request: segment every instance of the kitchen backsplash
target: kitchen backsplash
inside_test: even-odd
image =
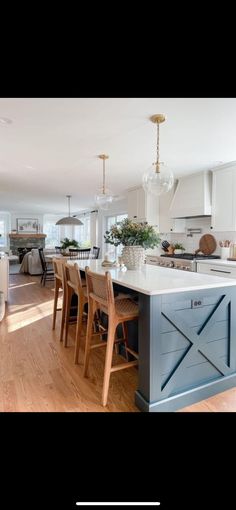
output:
[[[171,243],[175,243],[180,242],[184,247],[186,252],[192,253],[199,248],[199,243],[201,236],[208,233],[212,234],[215,238],[217,243],[217,247],[215,253],[213,254],[220,255],[220,250],[219,241],[224,240],[229,240],[236,243],[236,232],[214,232],[210,229],[211,223],[211,218],[207,217],[203,218],[191,218],[186,220],[186,228],[201,228],[201,234],[192,234],[192,237],[188,236],[187,237],[187,233],[175,233],[161,234],[160,236],[162,240],[166,240]],[[153,250],[148,250],[149,253],[153,255],[163,254],[165,252],[159,247]]]

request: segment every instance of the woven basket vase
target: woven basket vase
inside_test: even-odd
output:
[[[122,252],[122,260],[125,265],[128,269],[134,270],[141,269],[144,263],[145,259],[145,251],[143,247],[141,246],[124,246]]]

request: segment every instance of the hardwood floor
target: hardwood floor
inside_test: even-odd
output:
[[[57,411],[80,412],[139,412],[134,403],[134,393],[137,386],[137,370],[133,368],[112,374],[107,408],[101,407],[102,380],[105,350],[101,349],[93,351],[90,366],[90,376],[87,380],[83,376],[83,343],[80,355],[80,365],[74,365],[74,347],[75,325],[69,327],[68,349],[59,342],[60,311],[58,313],[56,329],[52,332],[53,282],[47,282],[45,287],[40,287],[40,278],[26,275],[11,275],[10,280],[10,298],[7,308],[6,315],[0,326],[0,412],[24,412],[28,411],[53,412]],[[236,411],[236,388],[225,392],[193,405],[179,411],[193,412]]]
[[[101,406],[102,384],[102,378],[104,365],[105,349],[99,349],[91,354],[90,377],[86,379],[83,376],[83,343],[80,355],[80,365],[74,365],[74,347],[75,325],[69,326],[68,348],[64,348],[59,339],[60,311],[57,315],[56,329],[52,332],[53,288],[53,282],[47,282],[45,287],[40,287],[40,278],[26,275],[11,275],[10,280],[10,298],[7,308],[6,315],[0,326],[0,411],[63,411],[81,411],[85,412],[92,411],[105,412],[114,411],[118,412],[139,411],[134,403],[134,393],[137,386],[137,369],[133,368],[112,374],[109,394],[108,405],[105,409]]]

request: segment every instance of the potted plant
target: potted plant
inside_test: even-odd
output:
[[[176,243],[173,245],[174,251],[174,253],[177,254],[181,254],[183,253],[185,249],[183,245],[180,243]]]
[[[105,242],[114,245],[114,246],[123,245],[122,256],[122,260],[128,269],[140,269],[145,259],[145,250],[149,248],[153,249],[160,244],[161,239],[153,226],[149,225],[147,222],[137,223],[127,218],[121,222],[112,226],[108,232],[107,230],[104,236]]]
[[[70,248],[79,248],[79,243],[75,240],[74,239],[70,240],[69,238],[64,238],[61,242],[61,249],[65,251]]]

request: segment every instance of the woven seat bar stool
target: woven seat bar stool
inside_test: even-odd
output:
[[[115,299],[114,294],[111,276],[108,270],[104,276],[90,271],[87,266],[85,269],[86,275],[88,298],[89,307],[88,308],[88,319],[85,350],[84,376],[87,376],[90,354],[91,350],[102,346],[106,346],[106,353],[104,373],[102,397],[102,405],[106,406],[107,402],[110,378],[111,373],[115,371],[125,369],[134,366],[138,364],[138,354],[128,347],[127,321],[137,320],[139,316],[139,309],[137,304],[129,298]],[[92,327],[94,315],[98,309],[108,315],[108,330],[107,341],[103,341],[97,344],[91,345],[91,341],[93,334]],[[134,361],[127,361],[123,363],[112,366],[113,346],[119,342],[124,342],[126,346],[126,350],[136,358]],[[120,339],[115,339],[118,324],[122,324],[124,338]]]
[[[61,321],[60,336],[60,341],[64,340],[63,339],[63,335],[65,319],[66,301],[66,296],[65,298],[66,290],[64,270],[64,266],[68,258],[53,258],[52,262],[54,271],[55,280],[54,295],[53,318],[52,329],[55,330],[57,311],[62,311]],[[58,303],[59,291],[61,288],[63,292],[62,299],[62,308],[58,308]]]
[[[66,263],[64,267],[65,271],[66,299],[65,326],[64,346],[67,346],[69,324],[71,323],[71,319],[73,319],[70,314],[72,299],[73,294],[77,294],[78,300],[77,314],[73,317],[76,319],[76,324],[75,351],[74,360],[76,364],[78,363],[80,344],[81,339],[82,335],[83,323],[83,318],[88,316],[87,315],[84,310],[84,305],[88,302],[87,293],[87,287],[83,284],[87,282],[81,278],[79,267],[77,263],[73,264]]]

